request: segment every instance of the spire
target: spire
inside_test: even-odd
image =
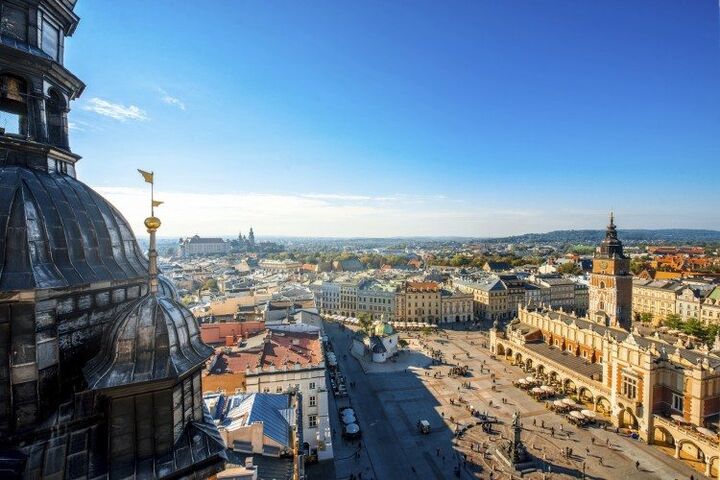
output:
[[[609,226],[610,227],[614,228],[615,227],[614,222],[614,213],[611,209],[610,215],[610,219]]]
[[[151,216],[145,219],[144,223],[150,236],[149,253],[148,251],[149,263],[148,271],[149,275],[148,281],[150,294],[156,295],[158,291],[158,275],[156,241],[156,231],[161,225],[160,219],[154,216],[154,208],[161,205],[164,202],[154,200],[154,176],[153,172],[148,172],[138,169],[146,182],[151,184]]]

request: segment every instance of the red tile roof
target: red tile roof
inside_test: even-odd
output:
[[[278,369],[294,368],[297,363],[301,368],[319,364],[323,361],[321,345],[317,333],[266,331],[260,334],[264,336],[265,341],[260,347],[241,351],[233,351],[223,354],[228,371],[237,372],[243,371],[248,368],[253,369],[260,367],[266,368],[272,366]]]

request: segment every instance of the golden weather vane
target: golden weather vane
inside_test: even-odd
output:
[[[156,230],[160,227],[161,223],[160,219],[154,216],[154,208],[161,205],[163,202],[154,199],[154,173],[138,169],[138,171],[146,182],[151,184],[151,216],[145,219],[144,223],[150,236],[149,256],[149,266],[148,270],[149,276],[149,289],[151,294],[156,294],[158,290],[158,272],[157,261],[156,238]]]
[[[155,217],[154,216],[154,207],[157,207],[164,203],[163,201],[158,201],[154,199],[154,172],[149,172],[139,169],[137,169],[142,176],[145,181],[146,182],[151,184],[151,216]]]

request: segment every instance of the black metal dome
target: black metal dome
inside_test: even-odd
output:
[[[83,183],[68,175],[15,166],[0,167],[0,291],[68,287],[103,281],[117,281],[147,276],[148,265],[125,218],[105,199]]]
[[[202,342],[199,328],[193,315],[182,305],[162,295],[147,294],[132,303],[121,311],[116,318],[112,327],[106,334],[100,351],[83,370],[89,389],[102,389],[181,377],[207,360],[213,352],[212,348]]]

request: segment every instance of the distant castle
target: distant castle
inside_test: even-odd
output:
[[[244,248],[248,250],[253,250],[256,246],[255,238],[253,229],[251,226],[249,232],[245,238],[241,231],[238,235],[238,241],[240,248]]]

